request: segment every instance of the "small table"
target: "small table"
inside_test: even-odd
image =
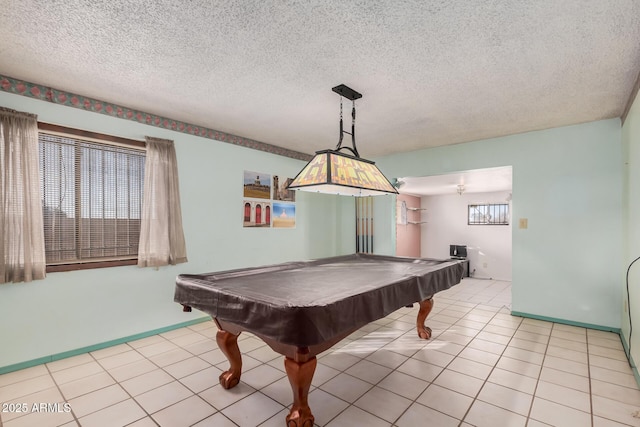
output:
[[[451,257],[452,260],[457,260],[462,262],[464,266],[464,277],[470,277],[470,266],[469,261],[467,258],[461,257]]]
[[[316,366],[316,356],[366,324],[386,316],[399,308],[419,302],[420,306],[416,323],[418,336],[423,339],[431,338],[431,329],[423,325],[433,305],[433,295],[460,282],[463,276],[464,267],[461,261],[407,258],[364,254],[355,254],[312,261],[291,262],[267,266],[201,274],[182,274],[177,277],[174,300],[184,306],[186,312],[196,308],[212,316],[219,330],[215,339],[230,363],[230,368],[219,376],[220,384],[226,389],[234,387],[240,381],[242,362],[237,340],[241,331],[248,331],[260,338],[276,352],[285,356],[284,365],[293,393],[294,402],[286,420],[287,426],[312,427],[314,419],[308,404],[308,394]]]

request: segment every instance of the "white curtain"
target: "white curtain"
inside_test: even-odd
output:
[[[2,242],[1,248],[0,283],[29,281],[45,278],[46,268],[43,221],[43,214],[39,176],[38,153],[38,129],[36,116],[0,107],[0,238]]]
[[[145,164],[144,190],[142,211],[140,240],[138,254],[138,267],[157,267],[170,264],[174,265],[187,261],[185,240],[183,235],[178,179],[177,161],[173,141],[149,137],[145,137],[147,150]]]

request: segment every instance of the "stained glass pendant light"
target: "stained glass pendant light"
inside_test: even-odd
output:
[[[363,96],[359,93],[343,84],[331,89],[341,96],[340,121],[340,135],[338,144],[334,150],[329,149],[318,151],[312,159],[301,171],[289,185],[288,188],[303,191],[353,196],[358,197],[391,194],[399,194],[395,188],[376,166],[374,162],[360,157],[356,147],[355,136],[355,120],[356,116],[355,101]],[[352,101],[352,127],[350,133],[345,131],[343,127],[342,110],[342,97]],[[344,133],[350,134],[352,138],[352,147],[342,146]],[[346,154],[341,150],[348,150],[352,154]]]

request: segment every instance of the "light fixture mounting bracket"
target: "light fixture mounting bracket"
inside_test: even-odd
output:
[[[362,94],[354,90],[343,84],[333,87],[332,90],[336,93],[337,93],[343,97],[353,101],[362,98]]]
[[[355,133],[355,121],[356,117],[355,100],[362,98],[362,94],[354,90],[343,84],[331,88],[333,91],[343,97],[352,101],[352,121],[351,132],[344,131],[344,128],[342,114],[342,98],[340,103],[339,140],[337,145],[335,151],[348,150],[357,158],[361,158],[356,148]],[[342,146],[343,138],[345,133],[351,135],[352,143],[352,147]]]

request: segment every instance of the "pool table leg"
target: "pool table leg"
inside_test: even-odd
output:
[[[241,374],[242,363],[241,354],[237,343],[238,335],[229,332],[224,330],[219,330],[215,338],[220,349],[227,358],[230,364],[230,368],[219,376],[219,381],[223,388],[228,389],[235,387],[239,382]]]
[[[427,317],[431,311],[433,307],[433,299],[429,298],[420,302],[420,308],[417,317],[416,325],[418,334],[421,339],[429,339],[432,334],[431,328],[427,327],[424,323]]]
[[[305,361],[299,362],[285,356],[285,369],[292,388],[294,400],[290,413],[286,416],[287,427],[313,427],[314,423],[314,418],[308,404],[308,394],[318,359],[314,356]]]

